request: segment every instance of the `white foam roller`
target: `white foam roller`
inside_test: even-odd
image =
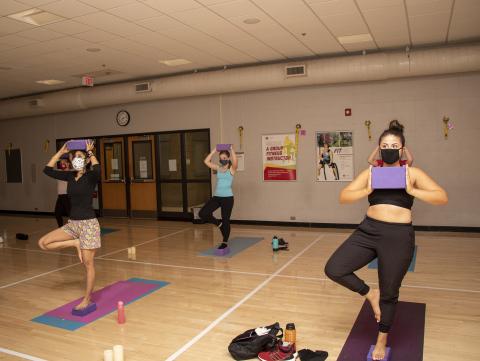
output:
[[[113,346],[113,361],[124,361],[124,350],[122,345],[117,345]]]
[[[104,361],[114,361],[113,354],[113,350],[105,350],[104,353]]]

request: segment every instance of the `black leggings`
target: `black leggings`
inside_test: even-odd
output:
[[[230,218],[232,211],[234,203],[234,197],[220,197],[214,196],[203,206],[199,213],[200,218],[204,221],[218,226],[222,224],[220,228],[223,236],[223,242],[227,243],[230,235]],[[213,212],[220,207],[222,220],[221,221],[217,219],[213,216]]]
[[[63,217],[69,217],[70,213],[70,201],[67,194],[62,194],[58,195],[55,207],[55,212],[54,210],[56,221],[57,221],[58,227],[62,227],[64,223],[63,221]]]
[[[378,257],[378,270],[380,298],[381,319],[379,325],[379,331],[387,333],[393,322],[401,284],[413,257],[415,245],[415,237],[413,228],[411,224],[404,224],[384,222],[367,217],[354,232],[332,255],[325,266],[325,274],[331,279],[347,288],[364,296],[369,292],[369,286],[362,280],[356,276],[353,272],[363,267]]]

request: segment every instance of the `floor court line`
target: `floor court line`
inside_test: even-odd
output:
[[[186,266],[170,264],[138,261],[109,258],[101,258],[101,260],[117,262],[155,266],[171,268],[187,269],[203,271],[219,272],[257,276],[270,276],[273,274],[271,273],[251,272],[219,269],[203,267]],[[413,288],[434,290],[455,292],[474,293],[480,293],[480,290],[474,290],[455,288],[448,288],[417,285],[406,285],[402,285],[403,288]],[[285,278],[302,280],[334,282],[327,278],[301,276],[283,275],[277,274],[275,278]],[[369,284],[378,285],[378,283],[369,282]]]
[[[197,270],[202,271],[221,272],[225,273],[242,274],[256,276],[270,276],[271,273],[241,271],[218,269],[202,267],[185,266],[179,265],[161,263],[125,260],[110,258],[105,258],[109,253],[95,258],[97,259],[108,261],[147,265],[173,268]],[[474,293],[480,293],[480,290],[476,290],[456,288],[437,287],[422,285],[413,285],[403,284],[402,288],[412,288],[432,290],[453,292]],[[284,278],[315,281],[325,281],[332,282],[329,279],[320,277],[295,276],[289,275],[279,275],[274,276],[280,278]],[[2,248],[49,254],[53,254],[71,257],[77,257],[77,255],[53,252],[10,247],[7,246]],[[8,285],[0,286],[0,289],[8,287],[17,283],[15,283]],[[56,270],[38,275],[39,276],[48,274],[53,272]],[[370,282],[370,284],[377,285],[379,284]],[[128,249],[128,248],[117,251],[119,252]],[[153,239],[147,242],[153,241],[158,239]],[[26,281],[30,279],[25,279]],[[65,269],[61,268],[60,270]]]
[[[166,359],[166,361],[172,361],[174,360],[190,348],[204,336],[209,332],[239,307],[253,296],[264,287],[274,278],[303,254],[320,240],[320,239],[324,237],[323,235],[318,237],[306,247],[292,258],[260,284],[254,289],[248,293],[248,294],[211,323],[204,329],[178,350]]]
[[[49,254],[65,256],[74,257],[78,257],[78,255],[71,254],[65,253],[55,252],[39,250],[30,249],[13,247],[7,246],[3,246],[5,247],[1,247],[0,249],[6,249],[19,250],[29,252],[41,253],[45,254]]]
[[[59,271],[76,266],[82,264],[79,262],[67,266],[56,269],[46,272],[40,274],[21,280],[11,283],[6,285],[0,286],[0,289],[4,289],[21,283],[38,278],[43,276],[46,275]]]
[[[76,266],[82,264],[79,262],[74,264],[73,264],[46,272],[21,280],[11,283],[6,285],[0,286],[0,289],[4,289],[24,282],[31,280],[59,271]],[[135,247],[141,245],[160,239],[170,236],[171,236],[189,229],[185,229],[170,234],[155,238],[151,240],[142,243],[138,245],[135,245]],[[95,258],[100,258],[108,255],[111,254],[117,253],[128,249],[128,247],[126,248],[109,253],[102,256],[97,257]]]
[[[172,236],[176,235],[176,234],[190,230],[190,228],[186,228],[181,230],[151,239],[141,243],[137,244],[118,250],[107,253],[97,257],[95,258],[102,258],[127,250],[132,247],[137,247],[162,239]]]
[[[130,260],[126,260],[110,258],[101,258],[100,260],[129,263],[143,265],[159,266],[161,267],[176,268],[192,270],[206,271],[217,272],[229,273],[240,274],[260,276],[268,276],[273,275],[270,273],[262,273],[242,271],[229,270],[209,268],[197,267],[191,266],[187,266],[168,264],[158,263],[146,262]]]
[[[43,359],[30,355],[7,349],[3,348],[0,347],[0,352],[3,353],[18,357],[19,357],[26,360],[35,361],[48,361],[44,359]]]

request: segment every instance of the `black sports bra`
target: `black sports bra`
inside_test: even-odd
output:
[[[410,195],[403,189],[375,189],[368,197],[370,205],[384,204],[388,204],[397,206],[408,209],[411,209],[413,205],[414,197]]]

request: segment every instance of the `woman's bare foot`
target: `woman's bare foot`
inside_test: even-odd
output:
[[[380,360],[384,359],[386,352],[387,336],[388,334],[380,332],[377,339],[377,342],[373,351],[372,355],[372,359],[375,360]]]
[[[80,246],[80,242],[77,238],[74,242],[74,245],[77,250],[78,256],[81,263],[83,263],[82,251],[81,250]]]
[[[379,303],[380,301],[380,291],[377,289],[370,289],[370,290],[365,297],[370,303],[374,312],[375,318],[378,322],[380,322],[381,316],[381,311]]]
[[[90,303],[90,298],[84,298],[82,302],[76,306],[75,307],[76,310],[81,310],[87,307]]]

